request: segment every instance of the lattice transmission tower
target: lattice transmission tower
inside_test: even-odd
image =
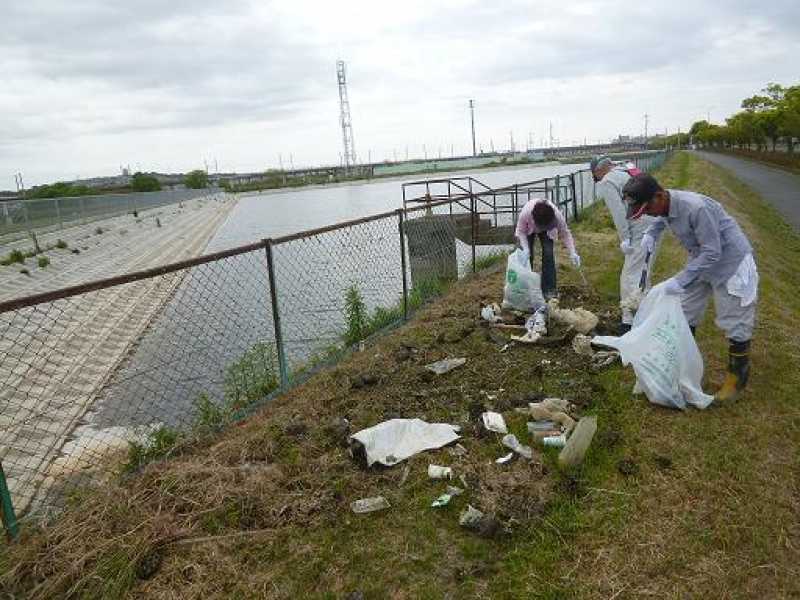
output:
[[[346,169],[356,165],[356,155],[350,111],[350,108],[347,91],[346,76],[346,70],[344,61],[339,60],[337,63],[337,74],[340,104],[340,120],[342,131],[344,148],[343,157],[344,164]]]

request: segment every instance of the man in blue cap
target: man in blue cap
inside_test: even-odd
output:
[[[597,196],[602,198],[612,217],[620,242],[620,249],[624,256],[624,261],[619,280],[621,316],[620,334],[627,333],[630,329],[642,292],[646,292],[650,286],[650,274],[653,270],[648,266],[655,263],[656,247],[651,251],[642,249],[641,240],[644,233],[654,220],[649,216],[636,221],[626,219],[626,207],[622,194],[623,187],[638,171],[634,165],[615,164],[608,156],[594,156],[590,162],[590,166],[596,185]],[[640,290],[641,275],[646,269],[645,290]]]
[[[666,293],[680,295],[683,309],[693,333],[705,310],[709,299],[713,294],[716,314],[715,324],[724,331],[729,341],[728,373],[722,386],[715,396],[715,400],[723,402],[735,400],[746,386],[750,374],[749,351],[755,321],[758,275],[751,245],[736,221],[713,199],[691,191],[664,189],[650,174],[640,174],[632,178],[623,188],[623,196],[627,206],[627,217],[636,220],[647,214],[657,218],[642,237],[641,248],[652,249],[665,228],[669,228],[689,254],[689,260],[684,269],[666,281]]]

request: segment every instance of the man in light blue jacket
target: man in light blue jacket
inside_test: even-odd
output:
[[[745,387],[749,377],[749,348],[755,321],[758,275],[750,243],[735,220],[715,200],[695,192],[663,189],[650,174],[641,174],[632,178],[622,189],[629,218],[636,219],[644,215],[658,217],[642,237],[641,247],[653,250],[664,229],[668,227],[690,255],[685,268],[666,282],[665,292],[681,296],[683,309],[693,333],[706,308],[709,299],[713,294],[716,314],[715,324],[725,332],[729,340],[729,357],[727,378],[714,398],[722,402],[735,400]]]

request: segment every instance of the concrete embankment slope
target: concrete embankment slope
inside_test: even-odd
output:
[[[79,456],[88,452],[103,452],[103,448],[72,448],[67,456],[60,452],[109,377],[179,284],[183,271],[169,277],[148,279],[0,315],[0,455],[17,508],[23,512],[38,493],[54,481],[53,477],[83,468]],[[155,266],[199,255],[235,205],[235,200],[217,197],[159,210],[136,221],[131,217],[118,217],[64,234],[69,245],[82,251],[75,255],[68,249],[50,251],[51,265],[41,269],[31,266],[31,275],[18,274],[19,264],[0,268],[1,300],[47,291]]]
[[[796,229],[800,231],[800,176],[781,169],[750,160],[723,154],[707,152],[697,152],[699,156],[709,161],[733,172],[737,178],[758,192],[764,199],[775,207]]]

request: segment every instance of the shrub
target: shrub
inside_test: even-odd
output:
[[[39,268],[45,268],[50,265],[50,260],[48,257],[44,256],[40,256],[37,260],[37,264]]]
[[[162,426],[150,433],[144,442],[130,442],[128,450],[128,460],[123,466],[123,472],[134,472],[143,465],[158,459],[166,457],[177,444],[179,440],[179,435],[176,429],[166,426]]]
[[[100,228],[99,225],[95,230],[94,232],[96,235],[100,235],[104,233],[104,231],[101,226]]]
[[[276,356],[272,344],[264,342],[258,342],[230,365],[226,369],[224,380],[225,403],[234,411],[242,409],[263,398],[278,387],[278,373]]]
[[[55,248],[61,249],[65,249],[68,248],[68,243],[61,239],[56,240]]]

